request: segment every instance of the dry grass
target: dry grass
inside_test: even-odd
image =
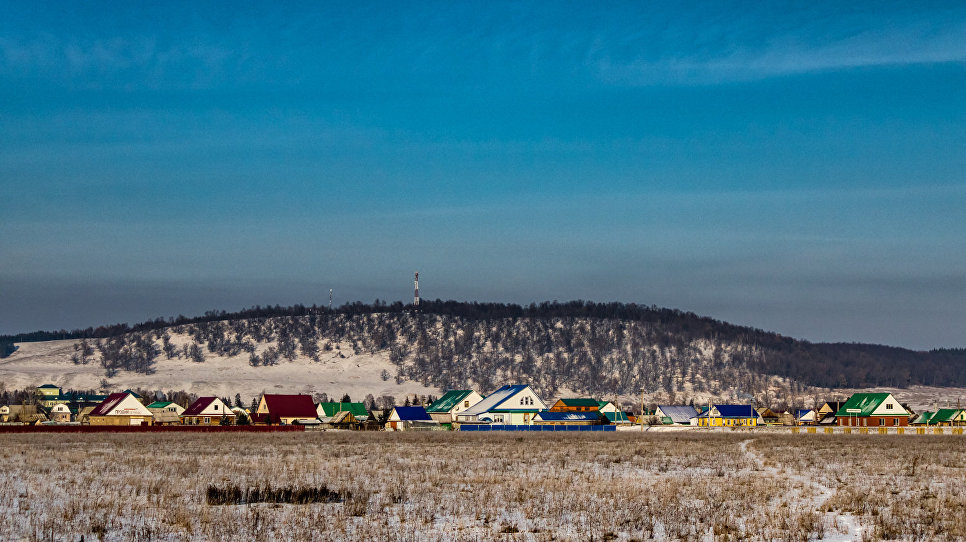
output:
[[[803,540],[836,533],[836,514],[853,514],[873,532],[871,538],[963,538],[966,534],[961,516],[966,450],[961,439],[916,436],[772,435],[733,433],[548,435],[429,433],[429,434],[325,433],[296,434],[60,435],[21,434],[0,436],[0,539],[53,540],[217,540],[565,540],[732,539]],[[209,488],[324,488],[345,498],[308,504],[208,505]]]

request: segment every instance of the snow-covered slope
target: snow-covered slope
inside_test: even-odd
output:
[[[156,363],[156,372],[150,375],[121,371],[108,381],[110,389],[182,390],[201,395],[233,396],[238,392],[247,400],[263,391],[271,393],[326,393],[334,397],[347,393],[355,400],[362,400],[366,394],[395,396],[401,399],[407,394],[441,395],[441,391],[407,380],[398,385],[392,377],[384,381],[381,376],[383,370],[394,376],[396,369],[389,361],[387,352],[355,355],[350,347],[338,351],[321,353],[319,363],[300,355],[293,361],[282,359],[277,365],[253,367],[248,363],[248,354],[225,358],[205,351],[205,362],[197,363],[183,357],[171,359],[159,356]],[[6,358],[0,359],[0,381],[10,390],[50,383],[68,389],[101,389],[105,373],[104,368],[95,361],[85,364],[73,364],[70,360],[77,340],[19,343],[18,350]],[[175,335],[172,342],[186,342],[186,338]]]

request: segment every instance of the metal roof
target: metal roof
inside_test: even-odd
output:
[[[951,422],[956,421],[962,415],[962,409],[945,408],[937,410],[933,417],[930,419],[930,423]]]
[[[432,419],[423,407],[419,406],[412,406],[408,407],[395,407],[396,414],[401,421],[432,421]]]
[[[665,416],[671,419],[672,423],[683,424],[688,424],[692,418],[698,415],[697,411],[693,406],[687,405],[658,405],[658,407]]]
[[[368,411],[363,403],[359,402],[325,402],[319,404],[324,412],[325,416],[330,417],[334,416],[340,412],[351,412],[355,418],[368,418]]]
[[[541,411],[533,417],[534,421],[559,422],[587,422],[600,421],[602,415],[598,412],[593,411],[587,412],[561,412]]]
[[[848,399],[836,413],[836,416],[844,418],[849,417],[871,416],[874,411],[886,400],[890,397],[890,393],[855,393]]]
[[[472,390],[449,390],[441,397],[432,403],[426,410],[428,413],[443,413],[448,412],[458,405],[462,401],[474,391]]]
[[[601,406],[597,400],[589,398],[562,398],[558,401],[566,406],[571,407],[599,407]]]
[[[491,394],[482,401],[462,412],[459,416],[472,415],[478,415],[492,410],[497,408],[503,403],[529,386],[524,385],[507,385],[500,388]]]

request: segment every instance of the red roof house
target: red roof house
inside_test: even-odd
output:
[[[253,423],[270,425],[291,424],[307,422],[317,422],[317,411],[312,396],[304,395],[264,394],[259,403],[258,407],[252,417]]]
[[[89,421],[91,425],[153,425],[153,414],[129,392],[111,394],[91,411],[89,415]]]
[[[200,397],[185,410],[180,416],[182,424],[189,425],[218,425],[222,423],[222,419],[227,419],[227,423],[234,424],[236,416],[234,412],[222,400],[217,397]]]

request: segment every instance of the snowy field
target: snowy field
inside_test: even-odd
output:
[[[429,433],[409,434],[329,432],[290,434],[121,434],[0,434],[0,539],[7,540],[282,540],[790,540],[964,539],[966,519],[961,512],[966,490],[966,446],[961,436],[795,435],[728,433],[549,435]],[[212,504],[211,493],[232,488],[255,489],[317,488],[338,498],[310,504]]]

